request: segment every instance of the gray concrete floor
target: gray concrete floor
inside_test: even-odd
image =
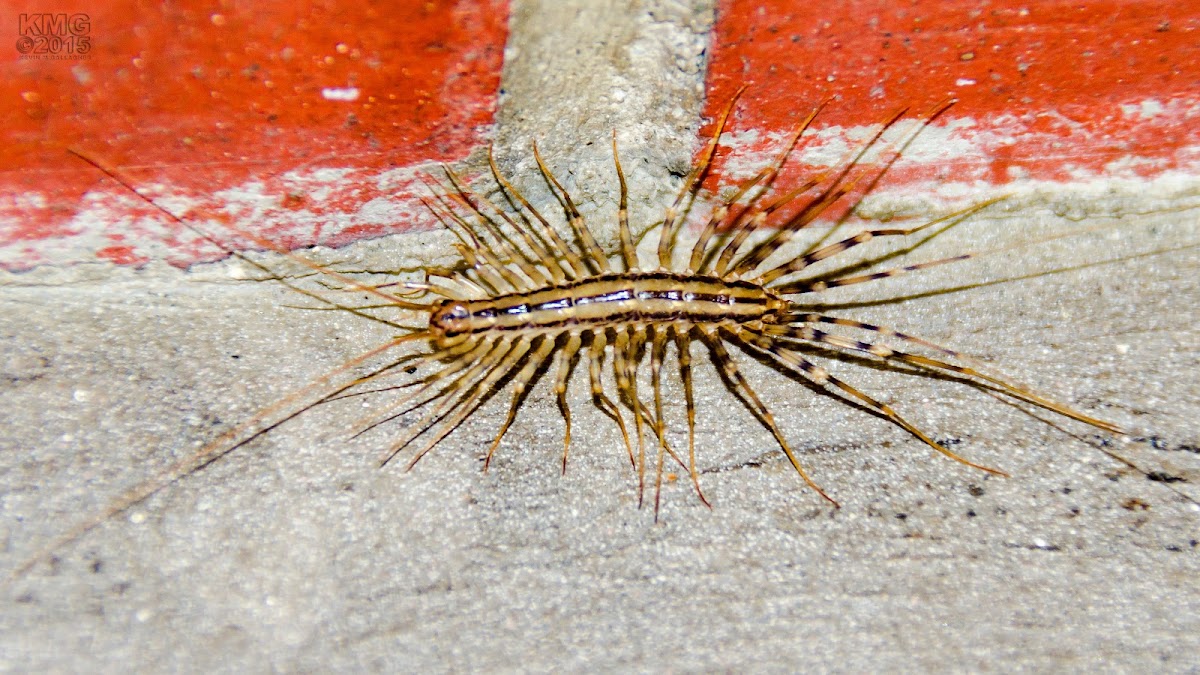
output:
[[[7,670],[582,670],[762,670],[1197,669],[1200,616],[1200,448],[1198,181],[1177,177],[1170,185],[1108,186],[1104,199],[1034,190],[929,242],[906,261],[1012,247],[1001,253],[878,284],[844,289],[831,299],[863,305],[843,312],[954,346],[1052,397],[1128,428],[1120,439],[1050,414],[1020,409],[967,386],[848,363],[833,363],[834,372],[887,401],[963,454],[1013,474],[997,479],[942,458],[893,426],[814,393],[746,358],[739,359],[816,479],[844,505],[835,511],[803,486],[764,429],[731,397],[708,365],[698,366],[699,450],[712,511],[697,502],[684,479],[666,486],[661,521],[637,505],[635,485],[616,429],[588,402],[585,378],[571,382],[576,433],[569,473],[559,475],[562,423],[544,381],[529,399],[489,474],[479,472],[482,454],[506,410],[507,396],[498,396],[411,472],[375,466],[389,432],[348,440],[347,429],[365,413],[357,403],[315,408],[98,527],[5,587],[0,614],[0,668]],[[237,262],[179,272],[168,268],[43,270],[8,278],[0,296],[3,361],[0,569],[6,572],[129,489],[325,371],[387,339],[390,330],[346,314],[290,308],[308,302],[277,284],[234,280]],[[660,135],[632,133],[629,152],[660,168],[689,155],[700,100],[679,94],[689,123],[638,115]],[[704,12],[613,27],[626,43],[699,57]],[[350,266],[448,255],[444,233],[393,237],[328,254]],[[537,87],[541,74],[510,58],[499,137],[518,149],[543,123],[519,112],[521,87]],[[572,158],[576,180],[592,167],[603,179],[587,201],[601,211],[614,200],[606,151]],[[641,214],[661,208],[672,178],[649,170],[634,183]],[[623,73],[627,102],[674,80],[651,75],[652,59]],[[531,34],[521,23],[540,8],[522,3],[514,20],[513,44],[534,55],[560,36]],[[680,386],[670,377],[667,410],[676,444],[685,443]],[[1158,482],[1102,453],[1101,445],[1149,471],[1185,481]],[[703,69],[682,67],[678,91],[698,86]],[[616,87],[598,56],[590,88]],[[555,139],[583,132],[557,128]]]

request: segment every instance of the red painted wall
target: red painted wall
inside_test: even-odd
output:
[[[833,97],[813,128],[852,127],[877,122],[899,108],[910,105],[914,114],[952,94],[959,101],[937,124],[952,129],[946,154],[930,164],[899,166],[888,176],[891,182],[929,178],[1002,184],[1017,178],[1069,181],[1100,177],[1151,177],[1173,169],[1198,170],[1200,159],[1200,3],[1192,1],[1120,0],[1011,2],[1007,0],[849,0],[838,2],[801,2],[774,0],[721,0],[711,54],[707,116],[714,117],[740,84],[750,84],[730,129],[757,132],[759,140],[746,142],[738,154],[755,153],[770,145],[765,135],[789,131],[820,101]],[[810,146],[845,138],[828,133]]]
[[[418,214],[370,207],[374,198],[408,194],[411,175],[393,171],[426,160],[459,160],[485,139],[494,114],[508,13],[504,0],[379,3],[223,2],[72,1],[22,3],[0,12],[0,128],[5,151],[0,158],[0,264],[12,269],[99,259],[136,264],[158,255],[180,264],[221,256],[220,250],[171,224],[66,150],[70,146],[113,166],[176,210],[196,218],[253,219],[258,234],[292,247],[321,243],[333,245],[407,228]],[[53,59],[19,52],[20,13],[47,13],[87,16],[87,26],[75,26],[90,39],[90,49],[79,58]]]
[[[62,0],[51,12],[89,16],[90,51],[80,59],[24,59],[17,49],[20,13],[47,12],[45,3],[17,2],[0,11],[0,211],[0,265],[9,269],[100,260],[136,265],[157,257],[182,265],[223,256],[219,250],[169,222],[65,150],[72,146],[114,167],[182,216],[230,221],[286,246],[339,245],[429,222],[413,195],[411,166],[423,161],[459,159],[486,141],[496,104],[508,9],[504,0],[375,4],[219,1],[150,2]],[[1018,178],[1055,181],[1158,176],[1170,171],[1200,172],[1200,3],[1123,0],[1013,2],[994,0],[792,2],[721,0],[710,55],[707,116],[713,116],[741,83],[750,86],[731,124],[737,151],[722,151],[722,162],[740,159],[743,174],[819,101],[832,97],[792,170],[805,171],[805,153],[850,142],[868,124],[905,105],[919,111],[952,93],[960,102],[938,121],[942,146],[896,165],[887,184],[928,185],[930,180],[1003,184]],[[228,245],[254,247],[228,236]]]

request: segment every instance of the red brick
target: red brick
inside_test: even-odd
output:
[[[70,1],[55,3],[52,12],[90,16],[91,51],[80,60],[17,60],[15,52],[0,65],[1,128],[5,149],[0,164],[0,263],[10,268],[103,259],[133,264],[161,254],[180,265],[221,256],[220,250],[173,225],[66,151],[70,146],[120,170],[134,182],[194,218],[224,218],[289,247],[344,244],[357,237],[401,231],[411,226],[402,209],[396,222],[372,222],[369,201],[412,192],[402,180],[388,179],[388,171],[428,160],[459,160],[480,144],[493,119],[508,12],[504,1],[317,5],[276,0],[236,6],[194,1],[161,5],[127,1],[102,3]],[[357,89],[355,100],[341,100],[327,88]],[[17,39],[17,15],[13,14],[4,35]],[[320,169],[343,169],[334,176]]]

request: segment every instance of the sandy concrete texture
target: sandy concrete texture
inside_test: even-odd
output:
[[[1190,671],[1200,667],[1200,434],[1200,333],[1200,180],[1176,175],[1145,184],[1113,184],[1072,191],[1030,186],[889,265],[982,251],[992,255],[827,295],[844,316],[885,324],[959,349],[1040,392],[1129,429],[1121,438],[960,384],[851,361],[824,360],[834,373],[894,406],[956,452],[1012,474],[998,479],[937,455],[895,426],[823,396],[735,351],[735,356],[816,479],[843,505],[835,510],[804,487],[766,430],[729,394],[697,345],[698,455],[711,510],[698,503],[685,477],[667,483],[660,520],[642,508],[618,431],[589,401],[585,368],[570,382],[574,435],[569,472],[560,476],[562,420],[542,378],[485,475],[482,457],[507,408],[508,395],[497,396],[410,472],[376,464],[396,427],[350,439],[349,429],[370,410],[354,399],[313,409],[98,527],[6,586],[0,599],[0,669],[16,671],[432,670],[436,671],[1082,669]],[[315,304],[235,261],[180,271],[157,264],[135,271],[86,266],[6,276],[1,291],[0,571],[6,572],[118,496],[326,371],[388,339],[395,331],[348,314],[311,309]],[[541,139],[579,199],[603,230],[616,204],[607,136],[619,126],[638,224],[656,220],[694,152],[710,9],[647,2],[635,13],[588,2],[587,24],[608,36],[605,46],[575,51],[574,16],[552,3],[519,2],[514,9],[497,137],[504,170],[530,178],[529,140]],[[391,237],[311,256],[346,269],[409,269],[452,261],[451,237],[437,231]],[[666,413],[674,446],[687,447],[682,396],[674,353],[667,358]],[[885,195],[871,205],[878,212],[909,212],[919,200]],[[256,256],[280,275],[303,275],[291,261]],[[864,257],[917,241],[862,246]],[[554,203],[528,179],[537,204]]]

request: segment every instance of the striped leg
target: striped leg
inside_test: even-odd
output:
[[[796,199],[814,188],[822,182],[827,174],[822,173],[773,200],[760,210],[751,214],[749,209],[742,211],[731,225],[732,237],[727,236],[706,255],[708,263],[702,263],[698,270],[703,273],[711,268],[717,277],[725,277],[735,255],[751,234],[762,226],[770,216],[778,210],[789,205]],[[719,256],[713,256],[719,248]]]
[[[519,291],[530,290],[537,286],[526,279],[517,274],[505,264],[504,260],[513,252],[504,240],[500,239],[498,244],[499,250],[495,249],[489,241],[476,235],[475,231],[467,221],[455,211],[449,202],[454,201],[452,196],[439,193],[435,195],[441,205],[441,211],[457,224],[468,235],[469,243],[465,242],[468,246],[474,246],[478,254],[487,265],[509,285],[515,290]],[[442,221],[448,225],[448,221]]]
[[[773,163],[739,186],[738,190],[715,211],[694,246],[687,271],[690,273],[700,271],[702,262],[711,239],[715,235],[718,225],[728,212],[731,205],[736,202],[755,185],[761,182],[762,186],[746,204],[735,223],[739,221],[771,188],[781,169],[797,143],[800,137],[827,103],[827,99],[811,112],[809,116],[798,126]]]
[[[651,375],[654,404],[654,428],[660,444],[657,462],[655,485],[655,500],[654,509],[656,522],[660,508],[662,483],[667,446],[665,436],[665,424],[663,412],[661,379],[662,361],[665,351],[668,337],[666,325],[655,328],[651,349]]]
[[[569,223],[588,255],[588,259],[595,265],[597,273],[604,273],[611,270],[606,256],[595,240],[583,217],[572,200],[568,192],[557,180],[543,162],[535,142],[532,147],[535,161],[544,177],[553,188],[557,188],[556,197],[560,199],[567,216]]]
[[[983,209],[1007,197],[1002,196],[941,217],[912,228],[883,228],[862,231],[852,236],[793,259],[770,270],[759,276],[758,281],[764,285],[769,284],[783,276],[800,271],[817,262],[832,257],[858,245],[868,242],[879,236],[906,236],[920,232],[937,224],[954,221],[951,226]]]
[[[536,230],[523,213],[518,210],[517,213],[524,225],[519,224],[512,219],[507,212],[501,209],[483,195],[477,195],[478,199],[507,223],[512,230],[518,233],[528,250],[533,256],[547,271],[556,285],[566,280],[566,276],[556,257],[550,249],[552,245],[548,245],[536,235]],[[489,161],[492,162],[494,172],[494,161],[491,157],[491,149],[489,146]]]
[[[589,374],[592,391],[593,402],[603,413],[615,421],[621,433],[626,446],[631,467],[636,471],[636,462],[627,428],[620,413],[619,407],[604,393],[602,379],[602,372],[605,346],[607,342],[607,337],[604,331],[595,331],[593,335],[589,353]]]
[[[798,280],[775,287],[771,290],[784,295],[818,292],[831,288],[868,282],[896,276],[945,264],[967,260],[981,255],[975,252],[956,256],[888,269],[857,276],[838,276],[849,271],[846,267],[821,277]],[[820,260],[828,258],[871,239],[877,235],[905,235],[921,231],[937,224],[950,222],[947,227],[929,236],[931,238],[937,236],[991,205],[1006,199],[1006,195],[985,201],[928,222],[918,227],[907,230],[880,230],[863,232],[839,242],[798,257],[793,263],[801,265],[800,269]],[[854,265],[850,269],[872,265],[880,260],[910,252],[929,238],[912,246],[860,265]],[[772,281],[799,269],[773,276]],[[863,241],[855,241],[856,237],[863,237]]]
[[[358,434],[435,401],[439,402],[423,416],[421,420],[412,426],[402,439],[391,446],[380,461],[381,466],[386,465],[400,450],[437,423],[474,389],[474,385],[483,378],[490,369],[496,367],[511,349],[513,344],[512,339],[496,340],[494,348],[464,371],[461,375],[441,389],[434,395],[400,413],[375,422]]]
[[[429,374],[422,378],[399,385],[374,389],[353,391],[324,399],[325,402],[418,386],[434,379],[445,377],[441,374],[448,368],[452,367],[465,359],[459,358],[478,349],[485,344],[484,340],[464,335],[460,341],[444,349],[424,354],[410,354],[355,380],[345,388],[347,390],[388,377],[400,376],[400,367],[409,364],[401,370],[406,374],[412,374],[422,367],[436,361],[449,361],[448,365]]]
[[[835,170],[822,173],[821,180],[832,173],[834,178],[824,189],[762,242],[752,248],[728,273],[736,277],[750,271],[793,237],[796,231],[802,229],[853,188],[862,177],[849,178],[851,173],[888,128],[895,124],[905,113],[907,109],[901,109],[888,118],[868,141],[846,155]],[[722,276],[726,275],[727,266],[740,246],[745,240],[744,234],[740,239],[730,243],[722,253],[720,266]]]
[[[474,384],[487,375],[487,370],[499,364],[513,343],[509,340],[497,340],[484,355],[434,394],[400,412],[389,414],[384,418],[374,417],[372,422],[357,432],[352,438],[385,423],[437,401],[437,405],[425,413],[420,420],[408,428],[407,434],[391,446],[379,461],[379,466],[386,466],[399,451],[435,425],[455,408],[472,391]],[[391,404],[389,411],[401,406]]]
[[[800,280],[772,288],[772,290],[784,295],[800,294],[821,292],[833,288],[874,281],[901,275],[946,264],[963,261],[976,257],[974,253],[961,255],[888,269],[863,275],[831,279],[821,278]]]
[[[461,245],[455,247],[484,283],[494,292],[508,292],[508,290],[519,290],[525,287],[524,282],[507,270],[486,243],[482,241],[465,225],[465,221],[445,205],[435,207],[432,202],[422,200],[425,205],[438,219],[443,226],[459,238]],[[449,224],[452,219],[465,231],[465,236]],[[502,268],[508,273],[504,274],[499,273]],[[479,257],[484,259],[484,265],[479,261]],[[445,199],[438,195],[439,202]]]
[[[617,134],[614,128],[612,139],[612,147],[615,167],[619,182],[620,192],[618,214],[619,233],[622,250],[622,254],[626,271],[634,271],[638,269],[637,253],[633,242],[628,220],[628,190],[626,181],[619,158],[617,144]]]
[[[871,332],[925,347],[953,357],[968,359],[970,358],[957,351],[917,337],[897,331],[889,327],[821,314],[809,312],[801,312],[788,317],[794,321],[791,326],[797,327],[802,324],[814,324],[818,323],[848,327]],[[776,327],[771,327],[766,332],[777,332]]]
[[[479,217],[490,234],[504,245],[503,250],[531,279],[538,286],[547,284],[547,279],[536,266],[540,262],[554,278],[557,283],[562,280],[561,268],[554,274],[557,265],[547,251],[538,244],[526,229],[519,226],[502,210],[498,208],[484,196],[464,189],[460,180],[444,165],[453,185],[457,189],[463,204]],[[508,224],[512,230],[518,234],[527,247],[529,255],[514,242],[509,241],[498,224],[478,206],[477,202],[486,206]]]
[[[813,481],[802,467],[783,435],[769,409],[762,403],[723,346],[722,336],[701,331],[701,337],[708,347],[714,364],[735,393],[771,432],[794,468],[804,481],[821,496],[835,506],[841,506]]]
[[[464,257],[464,261],[471,267],[475,269],[476,274],[480,275],[478,258],[473,251],[483,247],[470,231],[460,232],[457,226],[453,226],[449,223],[454,218],[438,203],[432,202],[421,196],[420,200],[427,210],[432,214],[442,227],[455,236],[459,240],[454,245],[461,255],[463,250],[470,251],[470,257]],[[464,274],[455,275],[447,270],[437,270],[437,276],[449,278],[466,278]],[[471,286],[482,284],[494,293],[497,288],[488,281],[480,280],[471,280]],[[484,297],[489,293],[482,293],[477,297]],[[495,274],[488,269],[489,274]],[[502,283],[500,287],[507,287]],[[430,274],[429,269],[425,273]]]
[[[711,240],[717,233],[718,228],[728,215],[733,205],[741,199],[752,189],[761,182],[769,179],[771,170],[765,169],[741,184],[737,190],[722,201],[712,212],[693,248],[686,270],[687,275],[703,270],[704,263]],[[730,227],[735,229],[741,226],[753,210],[755,204],[769,189],[769,185],[764,183],[740,210]],[[755,217],[762,213],[758,212]]]
[[[540,343],[522,369],[514,378],[514,387],[513,396],[507,416],[488,451],[482,471],[487,472],[494,454],[506,432],[514,420],[518,410],[525,397],[529,380],[544,363],[552,351],[558,336],[548,335],[542,337]]]
[[[373,412],[365,418],[359,420],[352,426],[355,430],[350,437],[354,438],[378,426],[424,406],[435,400],[451,394],[469,381],[473,374],[468,370],[472,365],[489,361],[504,342],[499,340],[492,341],[480,340],[477,346],[465,355],[413,384],[419,385],[418,389],[408,393],[391,402],[381,411]],[[411,403],[431,391],[434,392],[418,403]],[[438,382],[446,379],[450,380],[438,389],[434,389]],[[389,390],[379,388],[380,392]]]
[[[676,325],[675,330],[675,340],[679,355],[680,374],[684,389],[688,426],[688,446],[689,450],[688,469],[690,475],[698,497],[705,506],[711,507],[710,503],[703,494],[700,486],[695,454],[695,425],[696,411],[694,399],[690,349],[691,340],[690,335],[691,327]]]
[[[663,452],[679,463],[686,471],[688,467],[667,442],[664,434],[660,433],[661,425],[640,398],[637,389],[637,370],[642,341],[642,332],[635,328],[618,331],[614,346],[614,373],[617,379],[618,388],[626,398],[635,418],[638,441],[638,458],[636,463],[639,483],[639,509],[644,503],[645,474],[646,470],[645,435],[642,425],[648,425],[655,434],[660,444],[660,458]]]
[[[519,339],[514,346],[501,361],[497,364],[447,411],[447,416],[457,408],[456,412],[443,424],[441,428],[415,455],[408,465],[408,470],[413,467],[444,438],[451,433],[491,395],[493,386],[513,370],[529,351],[531,344],[530,339]],[[405,446],[401,445],[394,451],[397,452]]]
[[[450,299],[463,301],[473,299],[481,299],[490,295],[483,290],[477,282],[469,277],[464,271],[454,270],[444,274],[439,274],[440,270],[428,269],[425,272],[425,285],[429,287],[430,292]],[[435,278],[439,281],[443,280],[449,283],[440,285],[434,283]],[[455,243],[456,250],[463,244]],[[480,264],[476,260],[476,265]],[[479,270],[475,270],[477,275]]]
[[[443,169],[457,194],[451,196],[461,206],[472,212],[495,242],[503,259],[514,263],[530,280],[535,287],[546,285],[547,279],[537,268],[534,260],[530,258],[504,234],[503,230],[487,215],[479,208],[476,202],[482,199],[464,188],[460,179],[448,166],[443,165]]]
[[[765,335],[740,328],[737,334],[739,338],[774,356],[781,362],[802,374],[813,382],[826,388],[832,387],[840,391],[844,398],[852,399],[888,419],[943,455],[969,466],[993,474],[1007,477],[1008,473],[972,462],[938,444],[918,428],[897,414],[890,406],[878,401],[832,375],[825,370],[809,361],[799,354],[782,346],[779,342]]]
[[[782,245],[791,239],[795,232],[803,227],[818,215],[820,211],[809,214],[805,214],[803,218],[786,224],[778,231],[750,252],[735,269],[734,274],[748,274]],[[863,194],[870,193],[913,140],[931,123],[954,103],[954,99],[944,99],[922,115],[920,124],[898,143],[890,144],[885,141],[881,152],[891,152],[891,156],[867,183]],[[833,183],[826,194],[838,189],[830,204],[853,190],[856,184],[868,175],[866,171],[851,180],[843,187],[838,187],[851,170],[859,165],[868,150],[873,147],[887,129],[894,125],[907,110],[901,110],[886,121],[872,138]],[[827,204],[818,210],[823,211]]]
[[[885,345],[858,340],[831,334],[808,327],[793,327],[781,333],[788,337],[829,345],[842,349],[871,355],[885,360],[902,362],[935,371],[949,371],[965,378],[975,378],[997,387],[1003,392],[1015,398],[1114,433],[1124,433],[1116,425],[1085,415],[1003,379],[983,373],[973,368],[957,365],[944,361],[893,349]],[[771,329],[770,333],[780,333],[778,329]]]
[[[475,274],[475,279],[471,279],[464,273],[460,273],[456,280],[462,280],[471,281],[475,291],[474,298],[479,299],[506,293],[508,287],[507,282],[502,282],[501,278],[490,265],[485,264],[479,260],[471,246],[455,242],[454,247],[464,261]]]
[[[635,419],[635,431],[638,442],[638,449],[636,465],[638,475],[639,509],[642,505],[644,500],[645,474],[645,447],[641,403],[637,394],[636,362],[630,363],[634,357],[630,342],[630,332],[618,330],[615,337],[613,368],[618,389],[625,397]]]
[[[354,389],[366,383],[389,377],[397,377],[401,374],[398,372],[405,363],[411,363],[408,367],[403,369],[404,374],[412,374],[425,362],[425,358],[415,364],[411,364],[415,357],[430,355],[410,354],[404,358],[392,362],[380,368],[347,384],[334,393],[316,402],[314,406],[350,398],[354,398],[412,387],[420,384],[425,380],[421,379],[411,382],[373,389]]]
[[[587,269],[579,255],[568,245],[551,225],[548,220],[535,209],[514,186],[505,179],[499,171],[489,147],[489,161],[493,175],[505,196],[515,198],[520,205],[533,216],[537,222],[538,226],[531,225],[536,233],[557,253],[552,258],[565,260],[568,266],[564,271],[568,279],[576,279],[587,275]],[[518,209],[518,213],[524,218],[523,212]]]
[[[505,211],[488,200],[484,199],[491,209],[497,213],[516,231],[520,234],[528,247],[539,259],[553,278],[556,284],[564,281],[569,277],[558,262],[566,258],[555,243],[539,230],[512,201],[503,187],[504,183],[494,159],[493,147],[489,144],[488,155],[489,165],[502,195],[525,226],[518,225]]]
[[[645,406],[641,406],[641,412],[653,429],[659,442],[659,447],[655,493],[655,519],[657,523],[661,498],[661,489],[666,457],[670,457],[685,471],[692,472],[695,466],[689,467],[667,442],[665,424],[662,406],[661,379],[661,366],[668,338],[669,325],[658,325],[655,330],[651,352],[651,364],[652,386],[654,394],[654,412],[652,416]]]
[[[980,367],[986,367],[973,357],[942,345],[905,333],[893,329],[889,327],[811,312],[798,312],[790,316],[789,330],[796,330],[804,328],[804,324],[822,324],[842,326],[870,332],[886,337],[921,346],[926,348]],[[780,329],[776,327],[770,327],[765,332],[778,334]]]
[[[737,278],[751,273],[777,249],[792,238],[796,232],[805,228],[837,203],[846,195],[853,191],[861,177],[844,184],[834,184],[806,204],[784,224],[777,229],[766,241],[758,245],[739,261],[723,278]]]
[[[718,119],[713,134],[696,164],[685,179],[673,204],[667,209],[660,235],[658,248],[659,268],[663,270],[671,270],[675,236],[680,224],[679,216],[685,199],[699,188],[701,178],[707,171],[714,155],[721,135],[737,101],[747,87],[743,86],[735,93]]]
[[[562,457],[562,471],[565,475],[571,437],[571,415],[566,396],[567,387],[571,373],[574,367],[575,357],[579,350],[582,343],[581,336],[577,333],[571,332],[558,356],[558,365],[554,385],[554,390],[559,408],[565,422],[564,446]]]

